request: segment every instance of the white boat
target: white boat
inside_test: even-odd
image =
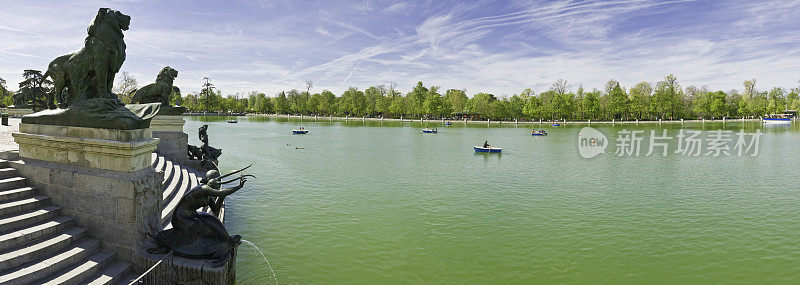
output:
[[[762,121],[765,124],[769,124],[790,125],[792,120],[789,118],[763,118]]]
[[[491,147],[493,146],[486,147],[478,146],[474,146],[474,150],[475,152],[492,153],[501,153],[502,149],[503,148],[497,147]]]

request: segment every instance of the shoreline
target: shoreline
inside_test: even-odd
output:
[[[486,121],[464,120],[446,120],[438,119],[434,120],[416,119],[382,118],[350,117],[328,116],[282,115],[284,114],[263,114],[249,113],[244,115],[245,116],[282,118],[293,119],[308,119],[336,121],[376,121],[399,122],[420,122],[439,123],[450,122],[454,124],[489,124],[512,125],[527,124],[525,125],[547,124],[551,124],[555,121]],[[718,119],[712,120],[708,119],[692,120],[670,120],[648,121],[593,121],[589,120],[583,121],[558,121],[559,124],[574,124],[578,125],[605,124],[674,124],[697,123],[760,122],[761,118],[751,119],[738,118],[736,119]]]

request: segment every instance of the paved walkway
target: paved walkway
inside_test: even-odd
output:
[[[9,126],[0,125],[0,151],[16,150],[20,147],[15,143],[13,138],[11,134],[19,131],[19,126],[21,119],[19,118],[9,118]]]

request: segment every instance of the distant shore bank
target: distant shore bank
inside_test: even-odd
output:
[[[458,120],[426,119],[415,119],[356,117],[322,116],[291,115],[275,114],[245,114],[248,116],[263,117],[286,118],[337,121],[376,121],[399,122],[418,122],[441,123],[446,122],[464,124],[499,124],[503,125],[526,124],[551,124],[556,122],[560,124],[659,124],[701,123],[750,122],[760,122],[761,118],[749,119],[740,118],[732,119],[717,119],[713,120],[709,119],[691,120],[681,120],[629,121],[595,121],[591,120],[579,121],[564,121],[566,120],[556,121],[539,120],[533,121],[522,120],[510,121],[494,121]]]

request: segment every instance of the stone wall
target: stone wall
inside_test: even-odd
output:
[[[154,138],[158,138],[159,140],[156,152],[174,161],[184,164],[188,164],[189,162],[187,154],[188,152],[188,135],[182,132],[162,131],[153,131],[152,134]]]

